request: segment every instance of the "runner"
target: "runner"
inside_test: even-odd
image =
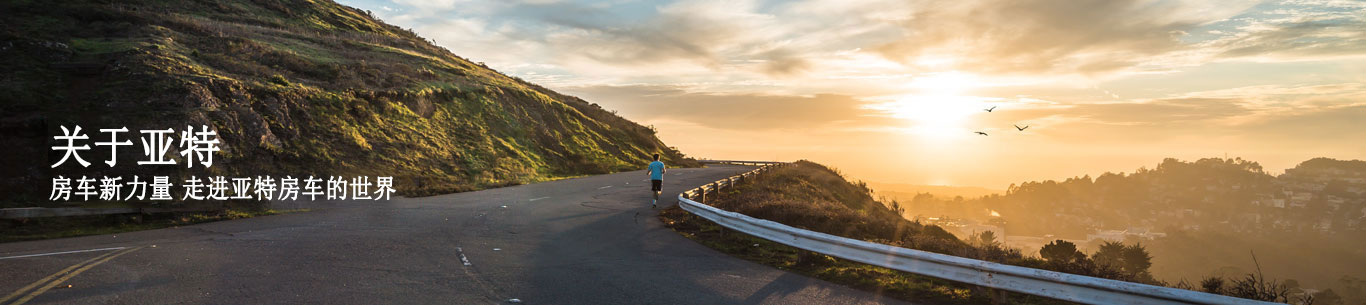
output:
[[[662,191],[662,181],[664,172],[666,172],[666,168],[663,162],[659,161],[660,155],[654,153],[653,158],[654,161],[649,164],[647,168],[647,174],[649,174],[652,184],[651,190],[653,194],[652,209],[656,207],[660,195]]]

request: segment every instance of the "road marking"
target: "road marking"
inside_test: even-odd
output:
[[[10,304],[17,305],[22,304],[66,281],[79,274],[119,256],[141,249],[142,247],[120,250],[102,255],[69,267],[25,287],[0,300],[1,303],[21,294],[25,291],[31,289],[35,286],[47,281],[56,276],[65,273],[65,275],[50,282],[40,288],[29,293],[25,296]],[[80,269],[70,270],[78,267]]]
[[[541,197],[529,199],[529,201],[536,201],[544,199],[547,199],[551,197],[546,196],[548,197]]]
[[[94,252],[100,251],[121,250],[128,247],[112,247],[110,248],[91,249],[85,250],[78,250],[58,252],[25,255],[2,257],[0,257],[0,260],[7,259],[34,257],[56,255],[77,253]]]
[[[598,188],[599,190],[604,189],[610,188],[613,186],[609,185],[607,186],[600,187]]]
[[[470,266],[472,265],[463,252],[463,250],[461,247],[457,247],[457,252],[459,253],[459,257],[462,262],[464,266]]]
[[[0,299],[0,303],[3,303],[12,299],[22,294],[27,291],[32,289],[43,283],[88,263],[92,262],[113,254],[112,252],[95,257],[74,265],[68,267],[46,277],[30,284]]]

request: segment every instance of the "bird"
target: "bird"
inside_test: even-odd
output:
[[[987,112],[991,112],[998,107],[996,106],[992,106],[991,108],[983,109]]]
[[[1017,126],[1019,125],[1014,125],[1015,129],[1016,127],[1018,131],[1024,131],[1024,130],[1029,128],[1030,126],[1027,125],[1023,127]]]
[[[974,132],[977,134],[979,134],[984,136],[988,136],[988,134],[984,132],[978,131]]]

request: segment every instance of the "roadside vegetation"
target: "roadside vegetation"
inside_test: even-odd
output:
[[[719,208],[804,229],[901,247],[1000,263],[1147,284],[1201,290],[1187,283],[1168,284],[1153,278],[1148,270],[1153,258],[1141,244],[1106,243],[1089,255],[1078,250],[1075,244],[1060,239],[1044,247],[1038,257],[1026,255],[1017,249],[1004,247],[993,232],[982,232],[963,241],[937,226],[906,220],[900,203],[895,201],[883,202],[873,198],[871,189],[861,182],[850,182],[836,170],[808,161],[799,161],[792,165],[778,168],[709,199],[707,203]],[[970,304],[998,301],[1021,304],[1062,303],[1055,300],[991,290],[843,260],[770,242],[726,229],[675,207],[661,212],[661,219],[669,227],[694,240],[728,254],[822,279],[907,300]],[[1256,275],[1244,279],[1234,279],[1236,288],[1220,287],[1203,291],[1254,299],[1284,302],[1291,300],[1284,283]]]

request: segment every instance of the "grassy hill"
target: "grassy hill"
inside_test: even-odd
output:
[[[992,231],[961,240],[938,226],[907,220],[901,216],[905,212],[899,203],[877,201],[867,183],[851,181],[834,169],[808,161],[798,161],[791,165],[779,167],[715,196],[710,195],[706,203],[718,208],[809,230],[900,247],[1025,267],[1157,285],[1167,284],[1152,279],[1145,259],[1133,259],[1144,262],[1127,265],[1114,257],[1116,252],[1098,252],[1089,255],[1072,249],[1062,256],[1047,258],[1027,256],[1018,249],[1004,247]],[[978,304],[992,302],[992,293],[977,287],[844,260],[779,244],[743,234],[730,233],[710,221],[695,217],[677,208],[664,210],[660,217],[667,226],[696,241],[731,255],[834,282],[881,293],[894,298],[950,304]],[[1052,304],[1061,302],[1011,293],[1008,299],[1018,304]],[[1146,251],[1138,244],[1131,249]]]
[[[874,199],[868,186],[861,182],[851,182],[834,169],[813,162],[799,161],[791,165],[779,167],[708,199],[707,204],[723,209],[808,230],[905,247],[978,258],[999,258],[1019,255],[994,246],[982,247],[958,239],[938,226],[904,220],[896,209]],[[972,286],[840,259],[784,245],[728,230],[675,207],[662,212],[659,217],[667,226],[689,238],[722,252],[759,263],[907,301],[941,304],[988,304],[993,300],[986,291]],[[1014,304],[1048,304],[1056,302],[1027,296],[1014,296]]]
[[[171,175],[173,180],[191,175],[255,176],[260,175],[392,175],[401,194],[418,195],[460,191],[639,168],[652,153],[662,153],[669,164],[695,165],[657,139],[652,128],[633,123],[595,105],[503,74],[456,55],[411,32],[376,20],[370,13],[326,0],[72,1],[4,1],[0,7],[0,79],[0,139],[10,150],[0,159],[2,207],[45,204],[53,175]],[[220,134],[222,149],[211,168],[176,166],[136,166],[136,161],[145,159],[136,134],[139,129],[182,129],[206,124]],[[69,161],[55,170],[48,167],[62,156],[50,149],[62,126],[81,125],[93,141],[108,141],[97,129],[127,127],[135,144],[121,147],[117,166],[111,168],[99,161],[110,158],[103,146],[81,153],[92,165],[85,169]]]
[[[871,189],[861,182],[851,182],[834,170],[823,165],[807,161],[799,161],[791,166],[777,168],[752,184],[741,185],[731,192],[710,203],[719,208],[815,231],[823,232],[852,238],[888,242],[916,242],[953,245],[958,245],[958,239],[940,227],[912,222],[903,218],[898,211],[873,198]]]

